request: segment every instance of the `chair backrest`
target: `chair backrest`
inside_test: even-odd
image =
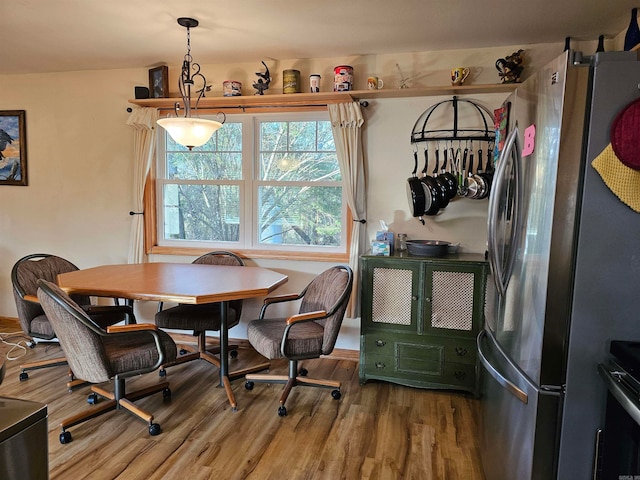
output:
[[[242,259],[235,253],[227,251],[212,251],[201,256],[195,259],[192,263],[197,264],[221,265],[236,266],[243,266],[245,265]],[[229,307],[234,309],[236,313],[236,318],[239,319],[241,315],[243,300],[234,300],[229,302]]]
[[[39,280],[37,295],[41,305],[44,310],[56,333],[61,346],[65,353],[69,365],[75,376],[89,382],[96,383],[108,381],[113,376],[101,337],[102,330],[92,320],[77,303],[72,300],[66,293],[53,283],[45,280]]]
[[[50,282],[55,282],[58,274],[79,270],[76,266],[64,258],[49,254],[32,254],[19,259],[14,265],[11,272],[11,277],[18,316],[22,328],[25,333],[29,334],[31,321],[35,318],[44,314],[43,309],[37,304],[23,300],[25,295],[36,295],[38,287],[37,282],[40,278]],[[90,304],[89,296],[73,296],[74,301],[82,305]]]
[[[304,313],[321,310],[325,310],[328,314],[327,318],[315,321],[324,327],[322,354],[327,355],[331,353],[335,345],[351,293],[353,282],[353,273],[350,267],[343,265],[339,265],[326,270],[315,278],[305,289],[302,293],[302,298],[299,313]]]

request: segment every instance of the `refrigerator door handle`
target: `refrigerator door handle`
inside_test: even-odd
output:
[[[500,195],[510,158],[512,162],[515,184],[512,201],[513,217],[512,221],[514,222],[509,241],[510,246],[514,245],[515,240],[518,236],[522,221],[520,211],[522,202],[519,167],[521,152],[518,140],[518,128],[516,124],[506,140],[504,148],[500,156],[489,201],[488,222],[488,259],[498,294],[502,297],[505,293],[515,264],[516,253],[514,248],[510,248],[505,264],[501,264],[498,253],[498,240],[497,236],[498,208],[501,200]]]
[[[528,404],[528,394],[525,392],[504,376],[492,365],[486,357],[482,349],[482,341],[487,334],[487,330],[482,330],[477,337],[477,346],[478,356],[481,362],[489,374],[504,388],[524,404]]]

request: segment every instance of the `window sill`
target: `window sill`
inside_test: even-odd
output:
[[[349,262],[349,257],[348,253],[332,253],[310,252],[288,251],[258,250],[231,249],[243,259],[270,259],[283,260],[306,261],[343,262]],[[197,248],[175,247],[153,246],[148,253],[156,255],[199,256],[216,249],[208,248]]]

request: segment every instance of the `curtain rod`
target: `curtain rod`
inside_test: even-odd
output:
[[[329,105],[325,103],[326,104],[304,104],[284,105],[280,104],[276,105],[236,105],[212,107],[205,107],[200,110],[217,110],[240,109],[244,112],[247,109],[258,108],[262,109],[279,108],[301,108],[322,107],[326,107]],[[159,107],[158,111],[174,111],[174,107]],[[359,102],[360,106],[365,108],[369,106],[369,101],[364,100]],[[131,107],[127,107],[127,112],[130,113],[133,111]]]
[[[242,110],[254,108],[300,108],[321,107],[325,107],[329,105],[325,103],[323,104],[297,104],[289,105],[285,104],[267,105],[232,105],[228,106],[208,107],[200,108],[203,110],[212,110],[235,109],[242,109]],[[367,107],[370,103],[367,101],[359,101],[360,105],[363,107]],[[175,109],[171,107],[160,107],[159,110],[164,111],[169,110],[171,111]]]

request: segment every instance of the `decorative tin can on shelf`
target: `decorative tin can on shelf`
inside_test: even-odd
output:
[[[300,71],[293,69],[283,70],[283,94],[300,93]]]
[[[338,92],[343,91],[349,91],[353,89],[353,67],[346,65],[343,65],[334,67],[334,91]]]
[[[223,81],[223,96],[227,97],[236,96],[241,96],[242,83],[238,81],[231,80]]]

